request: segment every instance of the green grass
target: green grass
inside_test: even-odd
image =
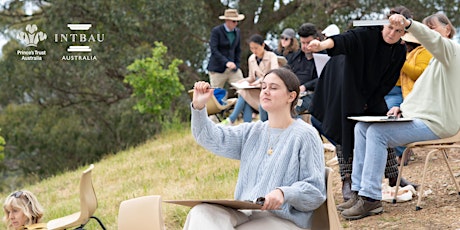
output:
[[[98,208],[95,215],[102,220],[107,229],[117,229],[117,219],[119,204],[124,200],[147,195],[161,195],[163,200],[174,199],[224,198],[229,199],[233,198],[233,193],[238,171],[239,162],[214,155],[196,144],[188,126],[184,126],[167,131],[153,139],[139,146],[106,157],[99,162],[94,162],[95,167],[92,173],[93,184],[98,198]],[[45,180],[37,184],[31,185],[24,188],[33,192],[45,208],[45,221],[61,217],[79,211],[79,200],[78,187],[81,173],[87,166],[74,171],[70,171]],[[162,203],[163,213],[167,229],[181,229],[187,215],[189,208],[172,204]],[[94,220],[91,220],[86,229],[100,229]],[[6,197],[10,192],[1,194],[1,197]],[[0,225],[1,230],[5,225]]]

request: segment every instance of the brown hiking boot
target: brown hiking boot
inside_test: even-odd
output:
[[[367,198],[360,196],[359,195],[356,204],[352,207],[341,212],[342,217],[343,217],[348,220],[355,220],[363,218],[368,216],[373,215],[379,214],[383,212],[383,208],[382,204],[380,200],[374,201],[369,201],[365,199]]]
[[[349,199],[345,202],[337,206],[337,210],[342,211],[343,211],[352,207],[355,205],[358,199],[358,195],[357,192],[353,191],[351,191],[350,195],[350,199]]]

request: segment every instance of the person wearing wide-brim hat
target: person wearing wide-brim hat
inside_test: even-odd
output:
[[[227,9],[226,11],[225,9],[224,15],[219,16],[219,19],[224,20],[240,21],[244,19],[246,17],[242,14],[239,14],[237,10],[235,9]]]
[[[219,16],[219,19],[226,21],[222,24],[217,26],[212,29],[209,45],[211,50],[211,55],[209,60],[207,69],[209,72],[210,82],[212,87],[218,87],[223,88],[226,82],[230,83],[237,82],[243,78],[242,72],[240,69],[241,48],[240,45],[240,31],[237,27],[239,21],[243,20],[246,17],[242,14],[239,14],[236,9],[226,9],[223,15]]]

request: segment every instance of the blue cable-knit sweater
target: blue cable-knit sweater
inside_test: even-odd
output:
[[[224,126],[215,124],[208,118],[206,109],[196,110],[192,107],[192,117],[191,121],[192,133],[199,144],[211,152],[224,157],[240,160],[240,169],[234,195],[235,200],[253,200],[259,197],[263,197],[274,189],[279,188],[283,191],[285,202],[280,210],[270,211],[279,217],[290,220],[302,228],[311,228],[311,219],[313,211],[321,205],[326,198],[324,153],[322,141],[314,128],[300,119],[296,120],[286,129],[269,128],[268,122],[260,122],[244,123],[237,126]],[[273,153],[268,155],[269,144],[273,149]]]

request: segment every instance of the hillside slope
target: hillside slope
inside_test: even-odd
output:
[[[93,184],[97,195],[99,205],[95,215],[102,220],[107,229],[117,229],[117,218],[119,205],[123,200],[146,195],[160,195],[165,199],[225,198],[232,198],[238,169],[238,161],[228,160],[211,154],[196,144],[188,127],[183,127],[175,131],[168,132],[137,147],[107,157],[99,162],[94,162],[95,167],[92,173]],[[78,170],[65,173],[24,188],[33,192],[45,208],[45,221],[71,214],[79,210],[78,186],[81,173],[87,167],[83,167]],[[180,225],[185,219],[188,208],[170,204],[163,204],[163,209],[168,229],[180,229]],[[86,229],[100,229],[93,219]],[[1,194],[2,198],[9,194]],[[0,225],[1,230],[5,225]]]

